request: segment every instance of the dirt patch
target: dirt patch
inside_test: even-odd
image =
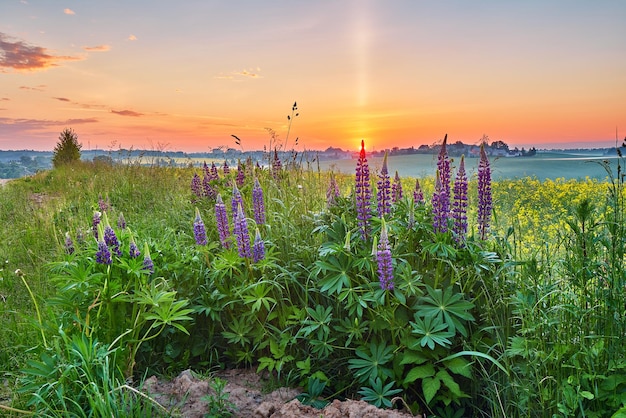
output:
[[[265,394],[262,389],[266,382],[255,371],[238,369],[216,373],[215,376],[227,382],[223,390],[228,396],[227,401],[233,405],[231,411],[234,418],[285,418],[289,417],[312,418],[385,418],[415,418],[412,414],[395,410],[387,410],[379,409],[365,402],[352,400],[342,401],[336,400],[321,410],[302,404],[295,398],[302,391],[291,388],[281,388]],[[158,380],[154,375],[145,381],[142,389],[174,415],[190,418],[204,418],[209,411],[207,396],[218,396],[207,380],[198,378],[189,371],[185,371],[171,381]]]

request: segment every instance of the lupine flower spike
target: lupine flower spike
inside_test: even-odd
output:
[[[97,238],[98,248],[96,254],[96,262],[99,264],[109,265],[112,263],[112,259],[110,251],[104,239],[104,228],[102,224],[103,223],[99,223],[97,227]]]
[[[356,172],[356,183],[355,187],[356,199],[356,205],[358,225],[360,229],[361,235],[364,240],[369,236],[370,214],[371,189],[370,182],[369,166],[366,158],[366,154],[364,146],[364,140],[361,144],[361,149],[357,163]]]
[[[225,205],[220,194],[218,194],[216,199],[215,210],[216,220],[219,237],[222,247],[226,249],[230,249],[230,235],[231,237],[228,221],[228,217]]]
[[[279,176],[280,172],[282,169],[282,164],[277,152],[277,150],[275,147],[274,151],[274,155],[272,163],[272,174],[275,179]]]
[[[464,156],[462,156],[455,180],[453,190],[454,194],[452,210],[452,217],[454,221],[453,228],[454,238],[457,243],[461,244],[465,241],[465,237],[467,232],[467,215],[468,197],[467,193],[468,185],[464,161]]]
[[[94,235],[94,237],[98,238],[98,226],[101,222],[101,216],[102,216],[101,212],[97,211],[95,211],[92,220],[92,227]]]
[[[477,219],[480,239],[486,239],[487,234],[490,224],[491,218],[492,204],[491,175],[490,164],[486,153],[484,149],[484,142],[480,149],[480,159],[478,169],[478,212]]]
[[[144,243],[144,255],[143,266],[143,270],[147,271],[150,274],[154,273],[154,264],[150,254],[149,248],[147,243],[148,242]]]
[[[241,205],[239,205],[236,214],[234,218],[234,225],[233,230],[236,238],[239,255],[242,258],[249,258],[252,256],[250,242],[249,229],[248,231],[247,221]]]
[[[243,187],[245,180],[245,172],[244,167],[240,161],[239,160],[237,171],[236,182],[239,187]]]
[[[441,208],[442,214],[447,217],[450,210],[450,195],[451,169],[449,157],[447,151],[447,135],[446,133],[438,157],[437,168],[439,172],[441,187]]]
[[[193,225],[195,241],[197,245],[203,245],[201,246],[207,245],[207,238],[205,226],[200,214],[199,208],[195,208],[195,217]]]
[[[125,218],[124,219],[123,213],[120,212],[117,222],[117,226],[122,230],[126,229],[127,226]]]
[[[219,173],[217,168],[214,162],[213,162],[210,169],[211,173],[211,179],[214,180],[219,180]]]
[[[336,181],[335,175],[331,171],[330,178],[328,188],[326,193],[327,203],[327,207],[331,207],[336,203],[337,199],[340,195],[339,187]]]
[[[226,177],[230,172],[230,168],[227,162],[227,160],[225,160],[225,161],[222,168],[223,168],[223,172]]]
[[[122,254],[120,247],[120,243],[113,228],[110,225],[106,212],[103,213],[104,233],[104,240],[112,252],[118,256],[121,256]]]
[[[446,209],[447,208],[445,191],[441,181],[439,170],[437,170],[436,177],[435,188],[432,199],[433,226],[435,233],[443,233],[447,232],[447,225],[448,213]]]
[[[141,252],[139,251],[135,241],[133,233],[129,230],[130,237],[129,252],[129,256],[132,258],[136,258],[140,256]]]
[[[392,258],[387,229],[386,224],[383,217],[382,221],[380,237],[377,247],[376,257],[378,270],[377,269],[380,285],[383,290],[393,290],[394,286],[394,280]]]
[[[243,198],[240,191],[237,186],[235,182],[233,185],[232,194],[231,207],[231,211],[232,209],[233,219],[237,211],[238,206],[242,206],[243,209]]]
[[[420,179],[416,179],[416,182],[413,194],[413,199],[414,203],[418,204],[422,204],[425,203],[423,192],[420,185],[419,180]]]
[[[194,175],[191,181],[191,190],[194,195],[199,198],[202,197],[202,182],[198,174],[194,172]]]
[[[257,177],[255,180],[252,192],[252,196],[254,217],[255,221],[257,225],[264,225],[266,220],[265,215],[264,195],[260,184]]]
[[[394,182],[392,186],[392,203],[396,203],[401,200],[403,196],[403,192],[401,180],[399,175],[397,171],[395,173]]]
[[[75,249],[74,244],[70,235],[69,232],[66,232],[65,237],[65,249],[67,254],[72,255],[75,251]]]
[[[378,216],[381,218],[390,213],[391,202],[390,201],[391,189],[390,178],[388,172],[387,160],[388,156],[387,152],[385,152],[382,166],[381,171],[379,175],[379,179],[377,183],[377,202]]]
[[[203,195],[211,199],[215,198],[216,194],[216,193],[215,189],[211,186],[210,182],[211,180],[211,176],[209,172],[209,174],[205,174],[202,181],[202,191]]]
[[[265,257],[265,247],[264,242],[261,236],[258,228],[256,228],[254,244],[253,245],[252,252],[253,262],[256,263],[264,259]]]

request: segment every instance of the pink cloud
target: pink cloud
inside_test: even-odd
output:
[[[111,114],[112,113],[123,116],[139,117],[144,115],[145,114],[137,112],[130,110],[120,110],[122,111],[111,110]]]
[[[68,8],[65,8],[64,11],[65,14],[70,15],[75,15],[75,12],[72,10]]]
[[[74,61],[84,59],[79,57],[55,55],[45,48],[31,45],[19,40],[12,42],[6,34],[0,32],[0,73],[2,68],[12,69],[16,71],[32,71],[45,70],[49,68],[58,66],[58,62],[67,61]]]
[[[95,46],[91,46],[93,47],[85,46],[82,49],[88,52],[105,52],[110,50],[112,48],[108,45],[99,45]]]

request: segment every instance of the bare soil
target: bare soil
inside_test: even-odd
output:
[[[268,384],[260,375],[250,370],[237,369],[218,372],[214,376],[227,381],[224,392],[228,394],[228,401],[234,405],[230,411],[233,417],[248,418],[285,418],[289,417],[314,418],[341,418],[345,417],[356,418],[416,418],[412,414],[398,410],[386,410],[377,408],[363,401],[353,400],[340,401],[336,400],[321,410],[302,404],[294,398],[303,391],[292,388],[282,388],[266,393],[261,389]],[[148,394],[174,415],[189,418],[204,418],[209,411],[206,395],[216,395],[207,379],[199,379],[189,371],[184,371],[175,379],[167,381],[151,377],[144,382],[142,391]]]

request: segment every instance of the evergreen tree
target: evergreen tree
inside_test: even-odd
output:
[[[80,152],[82,146],[78,141],[78,136],[71,128],[67,128],[62,131],[59,137],[59,141],[55,147],[52,162],[54,167],[58,167],[65,164],[69,164],[80,160],[81,153]]]

